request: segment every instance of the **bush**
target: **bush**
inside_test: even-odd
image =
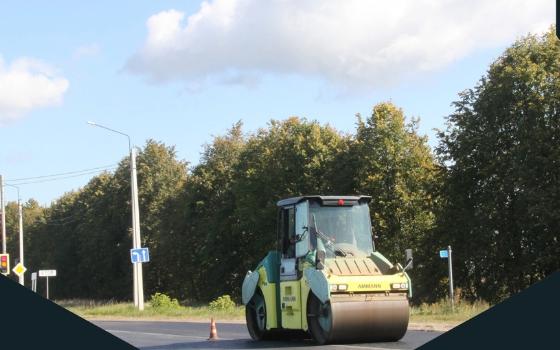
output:
[[[209,303],[209,309],[213,311],[228,311],[234,309],[236,306],[235,302],[233,301],[229,295],[224,295],[219,297],[213,301]]]
[[[151,296],[150,302],[153,308],[160,309],[172,309],[179,308],[180,306],[178,301],[179,300],[170,298],[168,295],[162,293],[156,292],[155,294]]]

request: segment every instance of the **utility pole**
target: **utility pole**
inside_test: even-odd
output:
[[[131,150],[131,174],[133,209],[133,229],[135,237],[134,238],[135,248],[141,248],[139,208],[138,191],[137,179],[136,158],[136,151],[134,147]],[[144,310],[144,303],[143,280],[143,274],[142,263],[135,263],[134,266],[136,266],[137,272],[138,305],[139,310]]]
[[[18,192],[18,205],[19,227],[19,251],[20,263],[25,266],[24,261],[24,254],[23,233],[23,211],[21,202],[19,196],[19,189]],[[23,287],[24,285],[24,273],[21,273],[18,278],[19,278],[19,282]]]
[[[132,222],[132,231],[133,249],[139,248],[141,247],[140,224],[140,219],[138,197],[138,191],[136,167],[136,156],[135,149],[131,145],[130,135],[124,133],[96,123],[91,121],[86,122],[90,125],[102,128],[122,135],[128,137],[128,142],[130,158],[131,178],[131,200]],[[144,299],[142,263],[133,263],[133,293],[134,305],[140,310],[144,310]]]
[[[23,231],[23,211],[20,194],[20,190],[18,186],[13,185],[9,184],[3,184],[2,189],[3,193],[3,186],[9,186],[15,188],[17,191],[18,218],[19,236],[19,261],[21,265],[25,266],[24,261],[24,254]],[[24,272],[18,276],[19,284],[24,285]],[[6,209],[3,205],[3,211]],[[3,225],[5,223],[3,218]]]
[[[140,245],[137,239],[137,234],[138,230],[136,216],[137,216],[136,207],[136,197],[137,193],[134,178],[135,180],[135,173],[136,169],[134,149],[130,147],[130,141],[129,144],[130,170],[131,178],[130,182],[131,192],[131,202],[132,224],[132,239],[133,241],[132,248],[135,249]],[[133,296],[134,306],[139,308],[139,289],[138,278],[139,274],[138,265],[140,264],[133,264]]]
[[[4,193],[4,189],[3,178],[1,174],[0,177],[0,203],[2,218],[1,218],[2,240],[2,254],[6,254],[6,235],[5,214]]]

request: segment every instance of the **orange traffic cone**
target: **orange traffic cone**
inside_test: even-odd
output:
[[[216,326],[216,322],[215,324],[214,318],[211,318],[210,332],[210,336],[209,336],[208,340],[212,341],[220,339],[218,337]]]

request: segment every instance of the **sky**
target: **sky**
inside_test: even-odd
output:
[[[438,143],[434,129],[445,129],[445,117],[453,111],[451,104],[462,90],[472,88],[504,50],[522,36],[547,30],[555,21],[554,0],[437,1],[299,0],[128,1],[112,2],[38,1],[2,2],[0,6],[0,173],[8,184],[19,184],[22,200],[33,198],[46,206],[65,193],[82,187],[100,170],[113,167],[128,154],[127,137],[86,124],[91,121],[128,134],[134,145],[143,146],[148,138],[175,146],[179,159],[197,164],[204,146],[241,119],[246,134],[265,127],[270,120],[297,116],[326,123],[344,132],[353,133],[357,113],[367,117],[376,103],[390,101],[402,108],[408,118],[420,118],[419,133],[427,135],[432,148]],[[15,188],[5,187],[6,200],[17,200]],[[55,182],[43,176],[63,173]]]

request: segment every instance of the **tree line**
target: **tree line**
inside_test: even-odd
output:
[[[356,116],[356,130],[348,135],[328,125],[298,117],[270,121],[267,126],[252,133],[244,133],[241,121],[206,145],[197,166],[177,159],[174,147],[149,139],[137,155],[142,245],[150,248],[151,261],[143,266],[146,293],[163,292],[187,302],[204,302],[227,293],[239,298],[243,277],[276,243],[276,202],[282,198],[306,194],[366,194],[374,197],[370,205],[376,248],[394,262],[403,262],[405,248],[413,248],[416,266],[411,272],[416,302],[437,300],[447,294],[447,265],[436,253],[448,245],[453,246],[455,284],[462,297],[496,302],[531,285],[559,268],[560,186],[560,48],[553,29],[541,36],[529,35],[516,41],[492,64],[476,86],[460,93],[452,114],[446,117],[446,129],[438,131],[439,144],[433,151],[418,130],[418,120],[406,117],[401,109],[388,101],[375,105],[368,117]],[[126,300],[132,297],[130,184],[128,158],[123,158],[114,172],[106,172],[92,178],[84,188],[64,194],[45,208],[30,199],[24,206],[26,265],[30,270],[57,268],[58,275],[51,291],[58,298],[81,298]],[[17,258],[17,205],[11,202],[7,206],[8,250]]]

